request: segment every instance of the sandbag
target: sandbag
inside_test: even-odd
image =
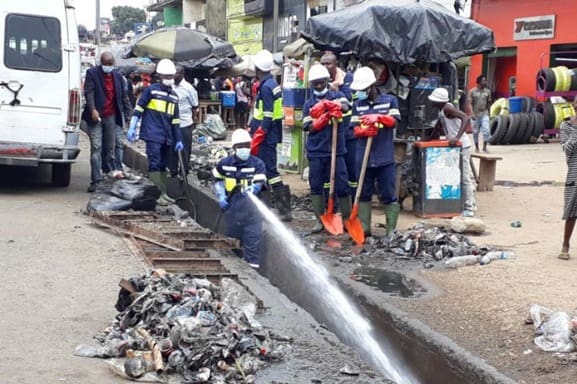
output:
[[[223,121],[220,115],[214,114],[207,114],[203,123],[198,123],[193,133],[199,136],[211,137],[216,140],[221,140],[226,138],[226,126]]]

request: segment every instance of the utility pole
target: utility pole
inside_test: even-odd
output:
[[[273,53],[277,52],[278,50],[278,30],[279,8],[279,0],[274,0],[273,11]]]
[[[100,0],[95,0],[96,9],[95,10],[95,32],[96,54],[96,59],[99,59],[100,53],[100,45],[101,41],[100,30]]]

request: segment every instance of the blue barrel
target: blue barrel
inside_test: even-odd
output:
[[[523,98],[521,97],[512,97],[510,98],[509,99],[509,112],[512,113],[518,113],[522,112],[522,102]]]

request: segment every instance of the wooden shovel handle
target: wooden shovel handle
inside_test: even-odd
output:
[[[335,186],[336,158],[337,145],[338,135],[338,124],[337,120],[333,118],[332,121],[332,138],[331,157],[330,180],[329,197],[333,197]]]
[[[372,147],[373,136],[367,138],[366,147],[364,153],[361,169],[360,175],[359,176],[357,188],[355,196],[354,205],[358,205],[363,186],[367,168],[368,162],[370,155],[371,145]]]

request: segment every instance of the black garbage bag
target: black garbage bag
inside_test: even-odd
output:
[[[120,180],[113,183],[110,193],[115,196],[123,199],[132,201],[132,209],[137,210],[154,210],[156,205],[156,200],[160,197],[161,192],[156,185],[149,180],[144,178],[137,180]]]
[[[115,196],[97,193],[93,194],[88,203],[86,209],[87,213],[105,211],[122,211],[131,209],[133,205],[132,201],[123,199]]]

